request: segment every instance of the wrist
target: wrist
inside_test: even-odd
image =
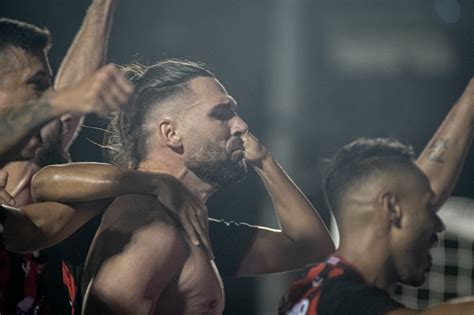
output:
[[[48,93],[49,95],[42,98],[40,102],[46,106],[50,108],[52,114],[57,117],[67,113],[71,111],[64,107],[64,105],[61,101],[61,96],[58,96],[58,93],[54,92],[55,93]]]
[[[253,168],[258,172],[260,172],[264,171],[270,167],[275,163],[275,161],[271,153],[270,152],[266,152],[263,157],[256,162],[252,163]]]

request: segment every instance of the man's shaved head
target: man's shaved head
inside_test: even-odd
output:
[[[51,39],[49,31],[24,22],[6,18],[0,18],[0,70],[7,66],[11,66],[11,61],[7,58],[11,56],[10,49],[12,47],[20,48],[33,55],[48,51],[51,45]]]
[[[136,168],[146,155],[147,151],[148,132],[146,128],[152,118],[164,113],[171,114],[176,114],[188,104],[192,93],[188,83],[193,79],[200,77],[209,77],[214,79],[215,75],[201,64],[195,62],[172,59],[162,61],[148,67],[138,64],[134,64],[123,67],[124,72],[135,86],[135,93],[128,105],[114,115],[108,128],[109,132],[107,142],[112,161],[117,164]]]

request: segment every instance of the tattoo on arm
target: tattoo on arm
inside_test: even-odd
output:
[[[428,159],[432,161],[440,163],[444,163],[444,161],[443,157],[448,147],[448,143],[449,141],[448,139],[440,138],[435,141],[430,147],[430,151],[428,155]]]

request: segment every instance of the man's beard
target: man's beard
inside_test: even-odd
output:
[[[246,177],[247,171],[247,166],[244,158],[234,159],[221,148],[216,145],[216,144],[209,142],[198,152],[191,157],[186,162],[186,166],[198,177],[215,188],[220,189],[228,185],[241,181]]]

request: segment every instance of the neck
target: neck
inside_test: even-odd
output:
[[[148,172],[162,172],[173,176],[179,180],[202,204],[206,203],[208,198],[217,190],[209,184],[203,181],[198,177],[182,163],[178,163],[170,162],[174,159],[158,159],[144,161],[138,165],[138,170]]]
[[[357,269],[357,270],[363,277],[366,282],[377,287],[387,291],[390,291],[397,282],[390,260],[388,252],[384,242],[373,238],[368,237],[364,238],[359,235],[355,236],[351,236],[341,239],[340,245],[335,254],[342,257]]]

